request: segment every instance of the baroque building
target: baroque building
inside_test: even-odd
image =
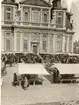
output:
[[[43,53],[51,54],[56,53],[73,53],[73,38],[74,34],[73,27],[71,20],[72,13],[67,12],[67,8],[63,8],[61,4],[61,0],[53,0],[52,4],[50,4],[50,0],[48,2],[44,0],[23,0],[18,3],[17,4],[15,0],[3,0],[1,5],[2,17],[1,23],[2,27],[1,34],[1,51],[4,53],[38,53],[36,54]]]

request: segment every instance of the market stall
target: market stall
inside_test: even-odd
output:
[[[51,75],[46,71],[45,67],[41,64],[31,64],[19,63],[19,65],[18,63],[16,67],[17,69],[16,73],[18,77],[20,77],[19,81],[20,79],[21,81],[21,76],[25,75],[27,78],[29,82],[29,84],[42,84],[44,80],[43,75]]]

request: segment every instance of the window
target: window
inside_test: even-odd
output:
[[[61,42],[59,41],[57,41],[57,52],[61,52]]]
[[[60,8],[61,6],[61,2],[59,0],[57,3],[57,7]]]
[[[4,21],[8,21],[6,22],[9,23],[13,21],[13,7],[9,6],[11,7],[5,6],[4,9]]]
[[[20,32],[17,32],[16,41],[16,50],[19,51],[20,51]]]
[[[46,51],[46,41],[43,41],[43,51]]]
[[[51,33],[50,42],[50,51],[53,52],[53,35]]]
[[[44,22],[47,22],[47,14],[44,14]]]
[[[62,35],[58,35],[57,38],[57,49],[56,47],[57,52],[62,52]]]
[[[13,43],[13,35],[12,37],[11,33],[5,33],[5,47],[4,45],[5,51],[12,51],[13,45],[12,47]]]
[[[23,47],[24,51],[27,51],[28,47],[27,43],[29,42],[25,39],[24,38],[24,42]]]
[[[28,33],[24,33],[23,44],[23,50],[26,51],[28,50],[28,41],[29,37]]]
[[[62,28],[63,26],[63,13],[61,12],[57,12],[56,22],[56,26],[59,28]]]
[[[40,11],[38,10],[32,10],[32,22],[35,23],[40,23]]]
[[[7,20],[10,20],[10,13],[7,13]]]
[[[9,51],[10,51],[10,39],[6,39],[6,50]]]
[[[47,33],[43,34],[43,38],[47,38],[47,34],[45,34]]]
[[[24,15],[24,21],[27,22],[28,20],[28,12],[25,12]]]

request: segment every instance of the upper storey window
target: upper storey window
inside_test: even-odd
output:
[[[56,15],[56,26],[59,28],[63,28],[63,13],[61,12],[57,12]]]
[[[61,6],[61,0],[53,0],[53,7],[56,8],[60,8]]]
[[[44,22],[47,22],[47,14],[44,14]]]
[[[32,22],[35,23],[40,23],[40,10],[38,9],[32,9]]]
[[[42,17],[44,18],[42,19],[44,23],[48,23],[48,16],[49,12],[48,9],[43,9],[43,15],[42,13],[43,16]]]
[[[29,22],[30,17],[29,16],[30,9],[27,7],[23,7],[23,22]]]
[[[25,12],[24,15],[24,19],[26,23],[28,20],[28,12]]]
[[[13,7],[9,6],[5,6],[4,9],[4,21],[7,23],[12,23],[13,19]]]

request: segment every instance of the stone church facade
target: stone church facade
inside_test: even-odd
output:
[[[43,53],[51,54],[56,53],[73,53],[73,39],[74,33],[72,28],[72,24],[70,20],[71,14],[67,12],[67,8],[62,8],[61,4],[61,0],[53,0],[52,4],[51,5],[49,0],[49,2],[47,2],[44,0],[22,0],[21,2],[17,3],[16,4],[15,0],[3,0],[1,5],[2,17],[1,23],[2,27],[1,32],[1,51],[4,53],[38,53],[36,54]]]

